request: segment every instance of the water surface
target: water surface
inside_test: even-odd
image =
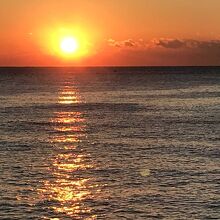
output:
[[[214,67],[173,67],[159,68],[0,68],[0,219],[139,219],[220,219],[219,211],[220,153],[219,147],[220,119],[220,68]]]

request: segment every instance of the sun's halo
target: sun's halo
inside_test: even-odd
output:
[[[65,37],[61,39],[60,43],[60,47],[61,51],[65,54],[72,54],[76,52],[78,50],[79,46],[78,42],[77,41],[74,37]]]
[[[48,54],[55,56],[63,62],[71,62],[80,61],[85,57],[89,55],[90,49],[91,47],[90,40],[88,33],[83,30],[76,28],[54,28],[53,26],[53,29],[47,29],[45,33],[45,39],[42,41],[45,42],[45,50],[46,48]]]

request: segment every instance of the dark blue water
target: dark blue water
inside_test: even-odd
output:
[[[0,219],[147,219],[220,219],[220,198],[219,194],[220,172],[220,67],[184,67],[130,68],[0,68]]]

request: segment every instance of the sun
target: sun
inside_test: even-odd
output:
[[[41,41],[45,43],[41,45],[46,48],[45,49],[45,53],[48,53],[48,55],[53,56],[61,60],[61,62],[79,62],[83,59],[89,56],[92,50],[93,45],[91,39],[91,34],[89,34],[84,30],[80,28],[76,27],[55,27],[51,28],[47,28],[47,29],[44,34],[41,38]]]
[[[79,44],[77,40],[73,37],[65,37],[61,39],[60,44],[60,48],[63,54],[74,54],[79,48]]]

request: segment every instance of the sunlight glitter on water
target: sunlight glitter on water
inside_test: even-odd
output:
[[[78,93],[77,89],[72,87],[73,86],[66,85],[66,87],[65,85],[63,89],[62,87],[62,89],[59,93],[59,99],[58,103],[63,104],[73,104],[80,103],[81,101],[79,96]]]
[[[86,178],[79,175],[79,171],[83,173],[94,166],[85,159],[89,156],[77,150],[78,146],[77,145],[85,135],[85,120],[83,117],[81,112],[65,111],[54,112],[54,118],[50,119],[53,126],[53,130],[60,133],[57,135],[53,135],[52,138],[51,143],[57,143],[59,146],[59,150],[56,155],[52,158],[52,163],[50,169],[54,177],[52,181],[45,180],[44,187],[41,191],[45,199],[57,202],[51,208],[57,213],[64,214],[75,219],[80,218],[80,215],[89,215],[89,219],[93,219],[94,216],[90,215],[91,209],[84,204],[84,201],[93,197],[91,189],[97,186],[92,186],[90,178]],[[71,86],[64,86],[64,90],[60,92],[60,95],[58,99],[58,104],[65,104],[80,103],[80,99],[75,91],[75,88],[71,88]],[[77,171],[76,175],[73,174]]]

